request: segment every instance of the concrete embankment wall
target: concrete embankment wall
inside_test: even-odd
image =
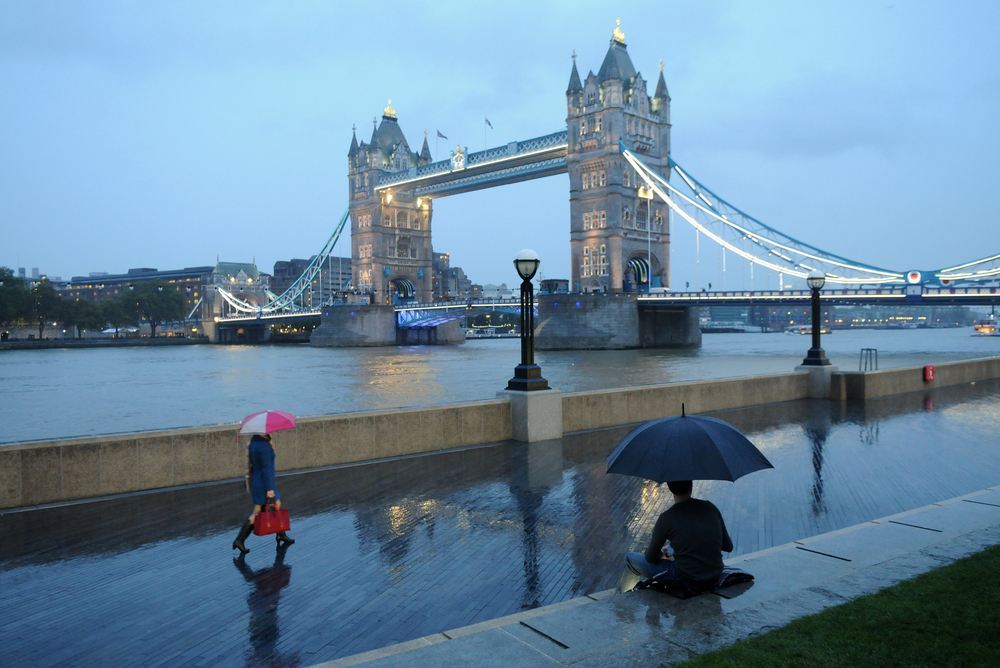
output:
[[[30,506],[213,481],[237,479],[245,475],[245,438],[237,444],[236,425],[30,443],[0,445],[0,509]],[[511,401],[505,399],[437,406],[376,411],[299,419],[297,430],[276,434],[278,471],[293,471],[498,442],[511,438]],[[808,397],[808,375],[802,372],[776,375],[567,393],[562,396],[563,432],[568,433],[637,423],[680,413],[682,403],[691,415],[801,399]],[[936,365],[937,380],[924,384],[921,367],[862,373],[838,373],[833,376],[834,399],[867,398],[920,391],[1000,377],[1000,357]]]
[[[0,508],[20,507],[243,477],[245,470],[245,437],[238,444],[235,425],[222,426],[0,446]],[[397,409],[299,419],[297,430],[275,434],[278,471],[300,470],[502,441],[512,438],[510,400],[495,400],[429,407]],[[806,397],[805,374],[784,375],[570,393],[562,396],[564,433],[639,422],[680,413],[681,401],[692,414]]]
[[[831,400],[863,400],[922,391],[986,380],[1000,378],[1000,356],[973,360],[946,363],[935,365],[935,379],[931,381],[924,381],[924,367],[912,367],[864,372],[849,372],[833,373],[831,380]]]
[[[688,414],[702,413],[808,398],[808,376],[803,373],[786,374],[625,388],[563,394],[563,433],[638,423],[672,415],[680,415],[682,402]]]
[[[211,427],[0,446],[0,508],[19,507],[244,477],[247,436],[237,442],[237,425]],[[275,434],[278,471],[298,470],[508,440],[511,433],[509,401],[493,400],[431,407],[377,411],[300,419],[296,430]]]

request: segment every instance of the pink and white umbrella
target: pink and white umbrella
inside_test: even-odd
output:
[[[296,417],[290,413],[282,411],[268,410],[250,415],[243,419],[239,433],[240,435],[257,434],[268,434],[278,431],[296,429]]]

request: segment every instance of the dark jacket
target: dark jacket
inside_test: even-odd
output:
[[[253,504],[263,506],[267,501],[267,491],[274,490],[276,499],[280,498],[275,485],[275,453],[270,443],[258,435],[254,435],[249,446],[249,457],[252,468],[251,483],[251,492]]]
[[[690,499],[673,505],[659,517],[654,527],[650,544],[645,554],[646,560],[653,564],[659,563],[662,546],[669,539],[674,552],[674,559],[678,573],[683,581],[694,588],[711,589],[718,583],[724,566],[721,551],[731,552],[734,547],[720,512],[714,504],[706,500]]]

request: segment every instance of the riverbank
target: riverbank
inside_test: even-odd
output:
[[[147,337],[145,338],[88,339],[61,339],[21,340],[0,342],[0,351],[29,350],[104,348],[158,347],[209,344],[209,339],[204,337],[193,338],[189,337]]]
[[[245,446],[237,436],[238,423],[211,427],[0,445],[0,508],[18,508],[200,483],[237,479],[245,473]],[[281,471],[305,470],[428,453],[510,440],[515,435],[511,425],[518,420],[509,397],[494,400],[332,415],[299,419],[297,429],[277,436],[283,454],[277,465]],[[625,425],[681,414],[683,405],[689,414],[716,412],[810,398],[808,373],[798,373],[556,394],[561,400],[562,435]],[[928,382],[921,367],[878,372],[835,374],[833,402],[842,406],[844,400],[882,397],[1000,378],[1000,358],[943,364],[936,379]]]
[[[267,408],[286,410],[302,417],[495,399],[497,390],[504,388],[521,356],[517,339],[471,340],[460,346],[403,346],[361,349],[334,349],[295,345],[200,345],[8,351],[0,356],[0,407],[19,419],[5,424],[0,444],[208,426],[239,421],[247,414]],[[789,373],[801,363],[809,343],[801,337],[761,334],[718,334],[705,337],[697,350],[659,349],[612,351],[538,351],[535,358],[550,386],[566,393]],[[857,370],[860,349],[877,348],[880,369],[900,368],[1000,355],[1000,338],[976,338],[955,330],[915,330],[847,332],[823,340],[829,359],[843,371]]]

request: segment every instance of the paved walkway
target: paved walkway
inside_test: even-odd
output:
[[[365,668],[417,668],[443,666],[510,666],[548,668],[556,666],[645,667],[679,662],[767,631],[948,564],[1000,542],[1000,485],[947,501],[726,561],[757,576],[754,582],[683,600],[652,590],[620,594],[613,590],[481,624],[436,634],[395,646],[321,664],[314,668],[338,668],[361,665]]]
[[[276,553],[273,540],[251,537],[246,562],[233,562],[230,546],[249,504],[241,481],[0,514],[0,632],[4,667],[106,666],[310,666],[556,604],[567,604],[616,585],[625,551],[644,547],[656,517],[671,503],[668,491],[647,481],[605,474],[605,457],[627,428],[569,435],[559,441],[530,445],[510,443],[280,477],[277,484],[292,515],[292,535],[300,540],[284,554]],[[857,404],[802,401],[720,413],[761,447],[776,468],[729,483],[699,483],[695,494],[719,505],[740,557],[979,490],[1000,480],[1000,381]]]

